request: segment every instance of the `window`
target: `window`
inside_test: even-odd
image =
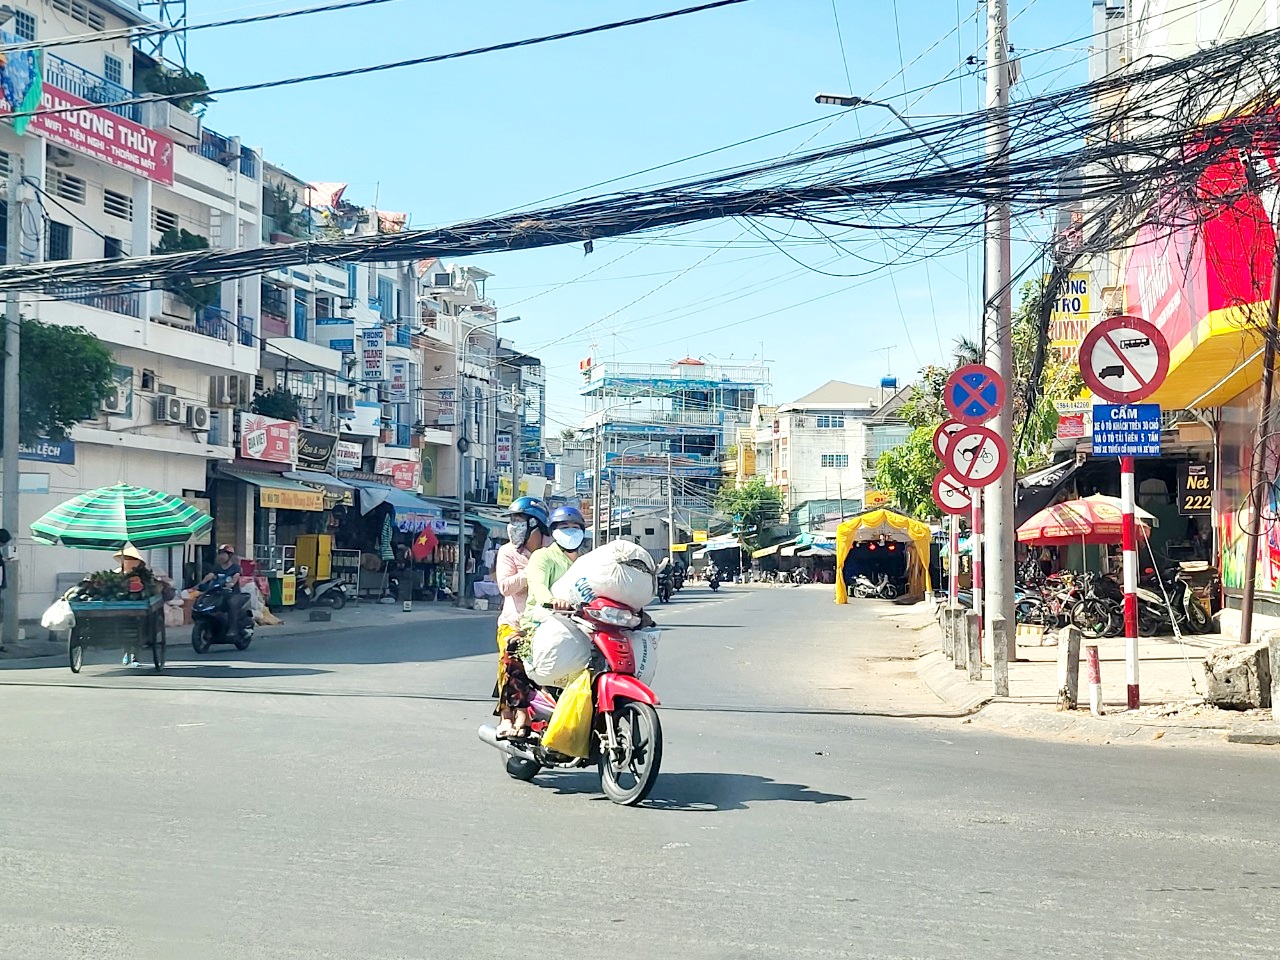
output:
[[[358,269],[356,264],[347,264],[347,298],[353,300],[357,298],[358,276]]]
[[[125,220],[132,220],[133,214],[133,198],[109,189],[103,189],[103,212],[110,216]]]
[[[821,467],[826,468],[847,468],[849,465],[849,454],[821,454]]]
[[[656,536],[656,528],[647,527],[644,528],[646,536]]]
[[[88,6],[83,0],[50,0],[51,6],[56,10],[72,18],[91,27],[94,31],[102,31],[106,24],[105,18],[101,12]]]
[[[0,176],[7,179],[10,169],[10,155],[5,152],[0,152]]]
[[[820,415],[816,417],[816,426],[820,429],[843,429],[845,426],[845,418],[841,415]]]
[[[122,242],[117,238],[109,237],[104,237],[104,258],[109,259],[116,259],[123,257]]]
[[[162,234],[173,230],[177,230],[179,221],[176,213],[153,206],[152,215],[152,228],[156,231]]]
[[[51,261],[70,260],[72,255],[72,233],[70,225],[49,220],[46,239],[46,259]]]
[[[392,280],[380,276],[377,281],[377,297],[380,318],[385,321],[391,321],[395,319],[395,290]]]
[[[17,10],[14,15],[13,24],[13,29],[16,36],[23,40],[30,41],[36,41],[36,18],[30,13],[24,10]]]
[[[117,85],[122,85],[123,81],[123,64],[120,58],[110,54],[105,54],[104,59],[103,74],[106,80]]]
[[[52,193],[61,199],[80,204],[85,203],[85,197],[86,185],[84,180],[59,170],[52,170],[49,175],[49,182]]]

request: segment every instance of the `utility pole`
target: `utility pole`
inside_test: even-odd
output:
[[[6,551],[4,575],[3,631],[0,635],[0,649],[7,642],[16,642],[18,638],[20,584],[20,565],[17,558],[20,524],[19,500],[20,470],[18,437],[20,416],[20,304],[18,292],[10,289],[6,295],[5,354],[3,368],[4,378],[3,393],[4,407],[3,430],[3,498],[2,521],[12,538],[8,544],[0,548]],[[7,188],[7,264],[20,263],[21,225],[21,197],[22,161],[18,153],[11,153]]]
[[[601,545],[600,538],[600,518],[601,504],[600,495],[601,491],[600,485],[602,466],[602,431],[604,411],[596,425],[594,433],[592,503],[592,549],[596,549]]]
[[[466,454],[469,443],[465,429],[467,410],[464,395],[464,376],[462,366],[463,342],[462,321],[459,317],[455,327],[455,392],[455,421],[457,429],[456,447],[458,459],[457,479],[458,483],[457,495],[458,523],[456,570],[457,588],[456,606],[465,606],[466,543],[465,538],[466,523],[465,512],[466,497],[465,488],[466,466]]]
[[[673,476],[672,463],[672,455],[669,450],[666,455],[667,465],[667,515],[668,537],[668,557],[674,564],[674,548],[675,542]]]
[[[987,265],[984,313],[987,317],[985,350],[987,362],[1008,386],[1013,384],[1012,370],[1010,209],[1003,183],[1007,175],[1009,132],[1008,110],[1010,73],[1008,59],[1007,0],[988,0],[987,71],[987,100],[988,116],[986,153],[997,198],[988,205],[985,226],[985,242]],[[1013,545],[1015,532],[1014,517],[1014,467],[1012,463],[996,481],[983,490],[983,538],[987,636],[995,637],[991,623],[1000,617],[1008,627],[1006,643],[991,652],[997,685],[996,696],[1007,696],[1007,661],[1016,658]],[[1006,389],[1006,396],[989,427],[1004,438],[1013,438],[1012,392]]]

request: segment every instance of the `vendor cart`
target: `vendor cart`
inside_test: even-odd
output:
[[[151,649],[151,659],[157,672],[165,665],[166,645],[163,597],[156,596],[148,599],[99,601],[93,600],[73,600],[68,602],[77,620],[68,640],[68,657],[72,673],[80,673],[85,647],[113,647],[118,650],[138,651],[145,647]]]

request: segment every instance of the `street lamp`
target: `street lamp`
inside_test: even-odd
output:
[[[815,98],[815,103],[823,105],[837,106],[845,108],[854,108],[864,106],[880,107],[889,111],[918,139],[925,145],[944,166],[951,168],[950,162],[911,124],[909,120],[890,103],[861,97],[830,94],[818,94]]]
[[[457,481],[458,521],[457,557],[455,567],[458,590],[456,602],[458,606],[465,606],[466,596],[465,571],[465,536],[466,524],[465,515],[466,493],[465,485],[466,465],[466,455],[472,443],[465,435],[464,418],[467,414],[465,401],[462,365],[463,349],[479,328],[472,328],[465,337],[461,336],[462,318],[458,317],[455,335],[455,422],[458,434],[456,444],[458,459]],[[491,327],[496,344],[496,328],[499,324],[510,323],[520,320],[519,316],[499,320],[495,314]]]

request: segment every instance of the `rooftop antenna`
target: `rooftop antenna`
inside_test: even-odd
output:
[[[891,376],[891,364],[889,356],[896,346],[887,346],[885,347],[876,349],[871,352],[873,352],[886,354],[885,363],[886,376]]]
[[[142,13],[153,11],[152,17],[165,31],[152,36],[143,36],[140,41],[143,52],[159,62],[169,61],[183,70],[187,70],[187,0],[142,0],[138,5]],[[171,52],[172,58],[165,56]]]

